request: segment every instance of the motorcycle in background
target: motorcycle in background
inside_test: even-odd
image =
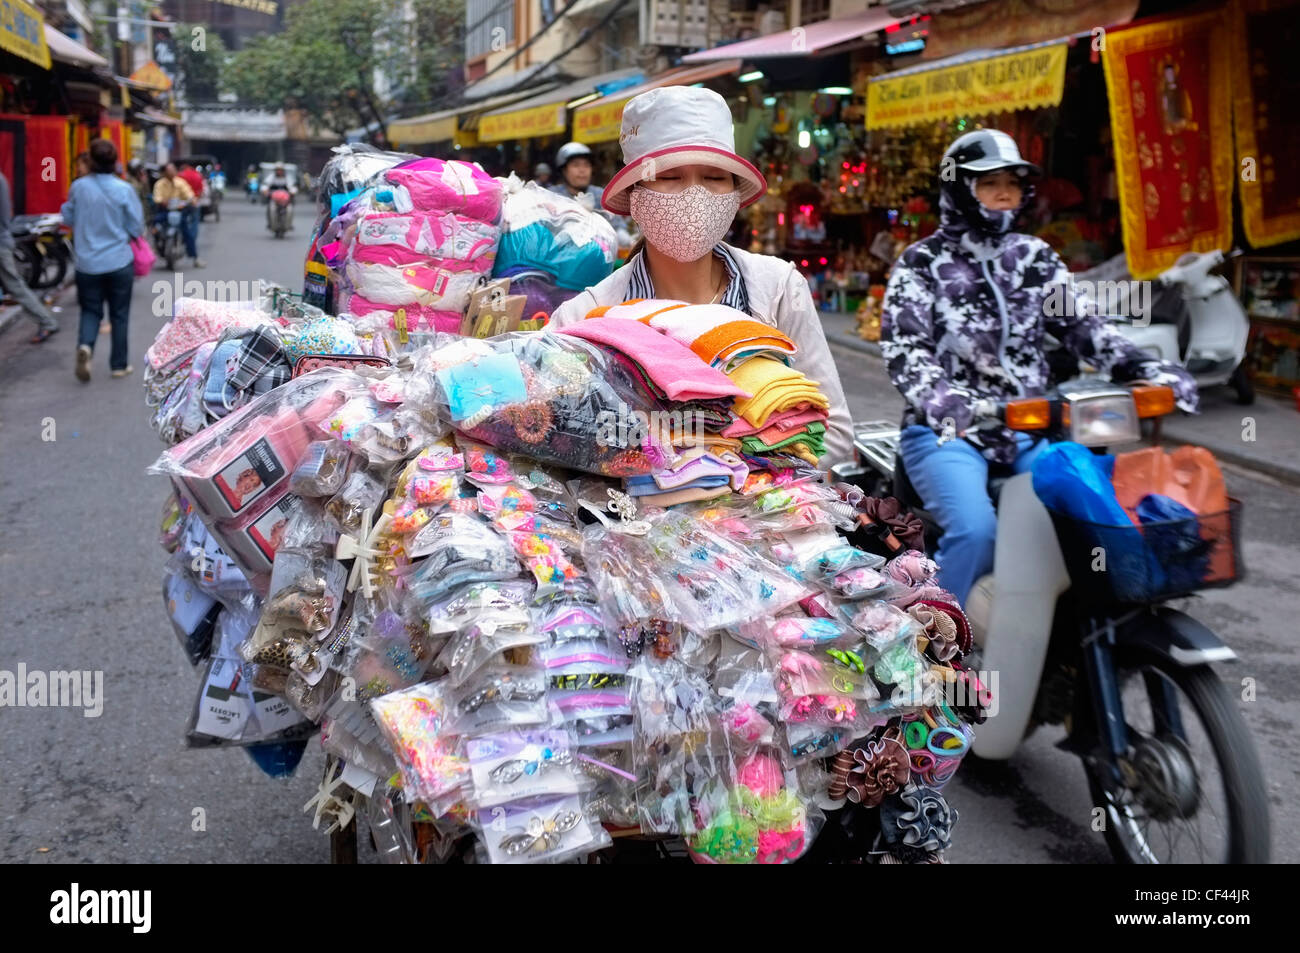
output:
[[[276,238],[283,238],[286,233],[292,226],[292,192],[286,188],[275,188],[268,191],[268,225]]]
[[[15,240],[15,259],[20,274],[29,287],[35,290],[44,290],[58,287],[75,267],[75,256],[69,228],[64,225],[59,213],[42,214],[14,216],[10,224],[10,230]]]
[[[1068,735],[1057,746],[1081,758],[1094,804],[1105,812],[1105,839],[1116,860],[1126,863],[1265,863],[1270,857],[1270,829],[1267,794],[1256,747],[1231,697],[1211,665],[1238,658],[1211,629],[1168,603],[1202,585],[1151,580],[1144,587],[1119,569],[1096,571],[1097,540],[1105,540],[1104,551],[1158,551],[1157,541],[1194,539],[1228,562],[1232,571],[1213,585],[1229,584],[1244,573],[1239,533],[1242,504],[1230,499],[1228,511],[1187,520],[1114,527],[1091,524],[1048,510],[1035,493],[1030,472],[989,482],[998,520],[994,571],[976,582],[965,606],[977,646],[966,667],[981,673],[997,673],[996,710],[976,734],[972,753],[991,760],[1010,759],[1024,737],[1041,724],[1063,724]],[[984,423],[1097,449],[1138,440],[1141,421],[1173,412],[1175,399],[1169,387],[1117,387],[1093,378],[1065,382],[1053,396],[1000,403]],[[834,476],[875,496],[893,496],[925,523],[927,543],[942,534],[909,481],[898,450],[899,428],[879,421],[855,425],[856,463],[833,467]]]
[[[260,195],[259,180],[257,175],[252,175],[247,180],[246,191],[249,202],[255,204],[259,201]]]
[[[1255,400],[1255,389],[1244,361],[1249,335],[1249,318],[1226,277],[1210,273],[1226,261],[1222,252],[1216,250],[1203,253],[1190,252],[1179,257],[1173,266],[1155,278],[1155,292],[1151,297],[1151,313],[1135,318],[1132,307],[1114,308],[1131,316],[1113,318],[1122,334],[1140,349],[1158,359],[1184,366],[1195,378],[1200,389],[1223,385],[1233,388],[1240,404],[1249,405]],[[1123,254],[1095,268],[1074,276],[1085,293],[1111,279],[1113,288],[1130,285]],[[1227,257],[1237,257],[1239,250]]]
[[[165,216],[162,223],[155,228],[155,240],[158,256],[164,260],[168,269],[174,271],[184,254],[183,221],[183,209],[186,203],[179,199],[168,200]]]

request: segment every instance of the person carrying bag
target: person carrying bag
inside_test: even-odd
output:
[[[90,145],[92,173],[75,181],[61,210],[64,221],[73,227],[77,261],[76,280],[81,314],[75,373],[79,380],[89,382],[93,349],[106,305],[111,326],[110,370],[113,378],[127,377],[134,369],[128,362],[128,326],[131,298],[139,254],[131,244],[145,233],[140,201],[130,185],[113,175],[118,156],[115,145],[100,138]]]

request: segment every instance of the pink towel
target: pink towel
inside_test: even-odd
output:
[[[670,400],[677,401],[731,397],[750,398],[728,376],[708,365],[687,347],[635,320],[615,318],[594,318],[560,329],[555,333],[571,335],[619,351],[636,363]]]
[[[825,412],[816,408],[808,409],[805,405],[805,409],[793,409],[775,414],[768,418],[763,428],[756,427],[742,418],[738,418],[723,430],[723,436],[734,438],[757,435],[768,430],[784,431],[786,436],[810,422],[826,422],[827,416]]]

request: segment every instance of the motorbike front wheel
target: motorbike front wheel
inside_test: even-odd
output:
[[[1184,669],[1163,658],[1116,659],[1116,674],[1130,747],[1119,763],[1120,783],[1107,784],[1108,766],[1094,759],[1085,760],[1093,803],[1104,810],[1104,837],[1117,862],[1136,864],[1203,863],[1268,863],[1270,848],[1270,828],[1266,788],[1254,742],[1224,685],[1208,664]]]

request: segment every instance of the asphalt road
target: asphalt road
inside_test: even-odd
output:
[[[0,337],[0,671],[98,670],[104,673],[103,714],[92,719],[71,708],[0,708],[0,860],[7,862],[324,862],[329,844],[301,810],[318,783],[324,757],[314,741],[294,777],[287,781],[269,779],[239,750],[188,750],[182,740],[198,684],[163,614],[161,572],[165,557],[156,540],[165,481],[144,471],[164,448],[148,426],[139,376],[114,381],[107,374],[107,337],[100,339],[90,384],[74,379],[75,303],[66,298],[62,334],[39,348],[28,345],[29,325],[19,322]],[[1223,671],[1224,678],[1257,677],[1258,701],[1241,707],[1263,751],[1271,804],[1275,860],[1300,861],[1300,836],[1294,792],[1300,713],[1293,686],[1300,675],[1292,620],[1300,616],[1297,491],[1232,471],[1230,487],[1246,501],[1246,582],[1203,598],[1193,612],[1223,634],[1244,661]],[[1078,760],[1051,747],[1061,733],[1042,730],[1006,764],[966,763],[948,791],[961,816],[950,856],[955,863],[1095,863],[1109,860],[1099,835],[1089,830],[1090,805]],[[236,196],[226,202],[221,224],[204,223],[199,242],[208,267],[184,280],[275,280],[297,288],[307,229],[307,205],[298,206],[298,230],[281,242],[265,233],[261,211]],[[836,351],[853,412],[859,416],[897,418],[898,400],[875,359],[856,352]],[[136,369],[162,318],[170,276],[160,271],[136,283],[130,351]]]

